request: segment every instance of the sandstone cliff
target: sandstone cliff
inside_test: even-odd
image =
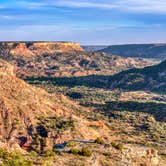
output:
[[[59,52],[63,52],[80,51],[80,52],[85,51],[81,47],[79,43],[69,42],[0,42],[0,53],[4,54],[5,55],[9,55],[7,54],[18,56],[32,57],[33,56],[45,54],[53,54]]]

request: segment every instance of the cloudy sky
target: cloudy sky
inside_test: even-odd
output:
[[[74,41],[81,42],[81,44],[112,44],[135,43],[157,43],[166,42],[166,0],[0,0],[0,41],[9,40],[44,40],[53,41]]]

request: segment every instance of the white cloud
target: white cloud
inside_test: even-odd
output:
[[[136,0],[120,0],[115,3],[117,4],[119,9],[126,11],[135,12],[152,13],[166,13],[166,1],[164,0],[138,0],[140,1]]]
[[[61,0],[51,1],[43,0],[45,1],[38,2],[34,2],[22,1],[18,2],[19,5],[23,7],[32,8],[50,7],[54,6],[57,7],[64,7],[81,8],[98,8],[111,9],[116,7],[117,6],[113,4],[103,3],[98,3],[86,1],[82,1],[68,0]]]
[[[110,0],[103,0],[103,2],[100,2],[92,0],[86,1],[88,0],[60,0],[52,1],[48,0],[44,0],[39,3],[32,3],[26,2],[32,7],[39,7],[50,6],[63,7],[82,8],[91,8],[106,9],[110,10],[111,9],[116,9],[120,11],[136,12],[151,13],[166,13],[166,0],[112,0],[110,3]]]
[[[15,7],[39,9],[43,9],[49,7],[59,7],[78,8],[92,8],[110,10],[115,9],[119,11],[129,12],[146,13],[158,13],[158,14],[162,13],[166,14],[166,0],[100,0],[102,1],[96,0],[51,0],[45,0],[30,2],[27,0],[22,0],[15,2],[14,8]],[[4,6],[0,5],[0,9],[3,8],[4,8]]]
[[[73,7],[76,8],[95,8],[112,9],[117,7],[117,5],[109,3],[98,3],[86,1],[73,1],[67,0],[69,1],[65,0],[60,0],[62,1],[58,1],[50,4],[57,6]]]
[[[142,13],[140,12],[147,13],[158,13],[158,14],[162,13],[166,14],[166,0],[99,0],[101,1],[97,0],[47,0],[35,1],[31,2],[27,0],[20,0],[10,4],[6,3],[3,3],[7,6],[0,4],[0,9],[9,7],[22,8],[26,8],[43,9],[49,7],[59,7],[78,8],[88,8],[105,9],[110,10],[115,9],[119,11],[129,12],[133,12]]]

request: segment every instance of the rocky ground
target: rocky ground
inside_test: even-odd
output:
[[[152,61],[141,59],[123,58],[111,55],[99,53],[71,52],[56,53],[47,55],[42,54],[28,57],[18,55],[18,46],[17,54],[12,55],[7,53],[5,57],[2,53],[0,57],[8,61],[0,60],[0,159],[0,165],[7,165],[11,166],[16,165],[62,165],[77,166],[81,165],[108,166],[112,165],[127,166],[157,166],[159,165],[164,166],[166,163],[166,132],[165,118],[166,100],[165,92],[153,91],[151,87],[147,90],[141,88],[137,90],[118,88],[110,88],[112,75],[122,70],[137,67],[141,68],[157,63]],[[128,79],[125,75],[141,72],[142,76],[153,78],[157,81],[164,80],[166,76],[160,73],[166,72],[163,63],[152,67],[155,72],[148,72],[150,67],[143,69],[133,69],[115,75],[116,79],[123,79],[117,82],[124,82],[123,76]],[[130,87],[134,84],[135,76],[132,76]],[[25,82],[17,77],[17,76],[24,78]],[[60,77],[66,75],[76,77]],[[92,76],[88,74],[98,74]],[[157,85],[155,81],[152,85]],[[81,77],[85,74],[87,76]],[[14,66],[8,63],[14,64]]]
[[[111,75],[116,73],[120,71],[132,68],[140,68],[158,63],[157,61],[135,58],[125,58],[109,54],[97,53],[90,53],[86,52],[81,48],[79,44],[75,43],[42,43],[0,43],[0,58],[1,58],[15,65],[15,69],[18,77],[24,77],[53,77],[58,76],[56,77],[73,76],[84,76],[96,74],[99,75]]]

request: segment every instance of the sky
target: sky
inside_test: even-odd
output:
[[[15,40],[20,41],[70,41],[79,42],[84,45],[103,45],[120,44],[143,43],[166,43],[166,0],[0,0],[0,40],[3,41]]]

